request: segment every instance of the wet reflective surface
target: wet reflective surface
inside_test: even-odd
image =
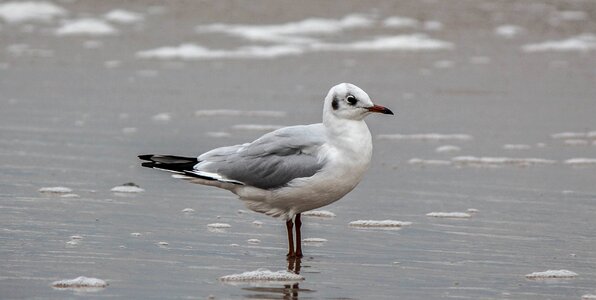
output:
[[[326,2],[283,3],[218,1],[213,3],[173,2],[64,1],[54,3],[66,11],[47,21],[0,21],[0,299],[116,298],[121,299],[321,299],[581,299],[582,295],[596,293],[595,217],[596,204],[596,145],[596,80],[596,55],[586,34],[596,33],[595,5],[587,1],[549,1],[496,3],[492,1]],[[368,118],[375,146],[371,168],[362,183],[345,198],[326,208],[336,217],[303,216],[302,237],[326,239],[324,243],[303,243],[304,259],[289,266],[284,222],[247,211],[231,193],[182,181],[140,167],[135,155],[148,152],[193,155],[216,147],[249,141],[278,126],[320,122],[322,99],[332,85],[345,81],[359,85],[377,102],[391,108],[397,116]],[[358,28],[341,23],[333,33],[284,34],[285,41],[254,41],[220,32],[196,33],[197,25],[230,24],[285,24],[317,17],[338,21],[354,13],[367,16]],[[270,58],[228,57],[183,59],[154,59],[137,57],[137,52],[190,42],[214,50],[235,51],[241,47],[282,45],[300,48],[301,53]],[[358,49],[353,43],[380,37],[415,34],[453,44],[453,48],[404,50],[394,45],[391,50]],[[262,269],[298,271],[306,279],[298,284],[254,283],[228,284],[218,281],[221,276]],[[112,35],[57,35],[63,21],[87,17],[105,21],[116,30]],[[94,292],[52,289],[51,282],[82,276],[105,279],[110,286]],[[413,223],[393,230],[349,226],[355,220],[392,220]],[[579,274],[573,279],[527,280],[526,273],[565,269]],[[117,8],[141,14],[144,19],[130,23],[111,22],[103,15]],[[139,193],[113,193],[111,188],[132,182],[145,190]],[[328,48],[302,48],[291,36],[318,40]],[[37,192],[41,187],[69,187],[78,196]],[[463,219],[426,216],[430,212],[471,214]],[[397,28],[393,15],[415,19],[417,24]],[[560,50],[561,40],[584,50]],[[227,223],[229,228],[209,228],[212,223]],[[518,29],[497,27],[514,24]]]

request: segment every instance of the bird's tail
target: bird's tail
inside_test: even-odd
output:
[[[201,161],[194,157],[188,157],[168,155],[159,155],[150,154],[146,155],[138,155],[140,159],[146,161],[141,164],[144,167],[167,171],[182,175],[177,177],[178,178],[191,180],[194,178],[204,180],[198,183],[207,184],[205,181],[228,183],[231,183],[237,185],[244,185],[244,183],[234,180],[226,178],[216,173],[206,172],[194,169],[195,165]]]
[[[149,154],[145,155],[139,155],[138,158],[145,161],[141,166],[145,167],[164,170],[172,172],[181,174],[185,174],[189,171],[192,171],[194,166],[199,163],[198,159],[195,157],[188,157],[168,155],[160,155]]]

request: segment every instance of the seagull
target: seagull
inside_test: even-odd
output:
[[[285,127],[268,133],[249,143],[217,148],[195,157],[147,154],[137,156],[144,161],[141,166],[175,173],[174,177],[188,180],[194,183],[226,189],[237,195],[250,210],[285,220],[288,238],[288,258],[299,258],[303,256],[301,245],[301,213],[328,205],[340,199],[356,187],[363,177],[370,164],[373,146],[371,134],[364,118],[373,113],[394,115],[390,109],[373,103],[367,93],[353,84],[343,83],[331,87],[324,101],[322,123]],[[295,245],[293,232],[295,228]]]

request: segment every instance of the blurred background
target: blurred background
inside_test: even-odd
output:
[[[370,299],[580,299],[596,293],[595,221],[596,207],[596,2],[590,0],[512,1],[226,1],[114,1],[66,0],[58,1],[0,1],[0,299],[57,299],[87,297],[179,299],[293,298]],[[221,276],[264,268],[276,271],[285,269],[285,232],[281,221],[247,211],[231,193],[175,180],[139,166],[137,154],[158,153],[194,156],[216,147],[247,142],[281,126],[313,123],[321,121],[322,101],[331,86],[346,81],[365,89],[375,102],[393,109],[396,117],[376,116],[367,119],[375,144],[373,163],[365,179],[352,193],[327,208],[337,216],[330,218],[305,218],[304,237],[327,240],[307,246],[301,274],[306,278],[298,290],[276,285],[227,285],[218,280]],[[55,290],[50,283],[82,275],[104,279],[111,285],[98,291]],[[401,230],[357,229],[347,225],[358,219],[413,221]],[[580,274],[574,279],[528,280],[526,274],[550,269],[567,269]],[[141,193],[113,193],[111,188],[130,182],[144,189]],[[464,218],[437,218],[426,215],[432,212],[467,212]],[[68,193],[39,193],[43,187],[69,187]],[[217,222],[231,224],[230,229],[213,231],[206,225]]]

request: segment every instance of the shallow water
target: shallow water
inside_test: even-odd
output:
[[[0,17],[0,287],[1,299],[57,299],[87,297],[130,299],[238,299],[242,298],[381,299],[580,299],[582,295],[596,293],[596,163],[596,101],[596,53],[585,34],[596,34],[596,7],[593,2],[563,1],[509,2],[443,1],[301,2],[216,2],[76,1],[54,2],[66,11],[45,21],[14,22]],[[371,116],[367,121],[375,138],[374,162],[363,182],[345,198],[323,209],[333,212],[335,217],[304,217],[303,237],[327,241],[304,244],[306,255],[299,267],[304,280],[298,284],[227,284],[217,280],[223,276],[262,269],[287,270],[285,229],[281,221],[247,211],[231,193],[174,179],[159,172],[141,168],[135,156],[144,153],[194,155],[214,147],[250,141],[276,126],[319,122],[322,99],[331,85],[345,81],[360,85],[377,103],[390,107],[397,116]],[[328,33],[289,35],[275,41],[254,41],[220,32],[199,33],[195,27],[213,24],[279,24],[295,23],[314,17],[335,21],[354,14],[364,15],[365,22]],[[348,48],[322,51],[289,44],[301,51],[272,58],[228,57],[181,59],[146,59],[136,56],[141,51],[193,42],[210,50],[232,51],[249,45],[269,46],[306,39]],[[405,50],[397,47],[388,50],[354,49],[353,44],[382,36],[419,34],[453,44],[453,48]],[[108,35],[58,35],[62,21],[85,18],[104,20],[118,31]],[[104,279],[110,286],[92,291],[52,289],[51,282],[80,276]],[[524,46],[581,37],[583,44],[526,53]],[[579,274],[574,279],[527,280],[529,273],[563,269]],[[355,220],[394,220],[413,224],[389,229],[348,226]],[[105,14],[120,8],[143,16],[127,24],[107,20]],[[132,181],[146,191],[138,193],[112,193],[111,189]],[[405,27],[383,25],[394,15],[418,20]],[[436,218],[425,215],[432,212],[466,212],[471,218]],[[71,187],[71,196],[39,192],[40,187]],[[520,26],[515,34],[494,33],[503,25]],[[445,145],[457,146],[459,151],[435,151]],[[229,228],[208,226],[214,223],[230,224]]]

